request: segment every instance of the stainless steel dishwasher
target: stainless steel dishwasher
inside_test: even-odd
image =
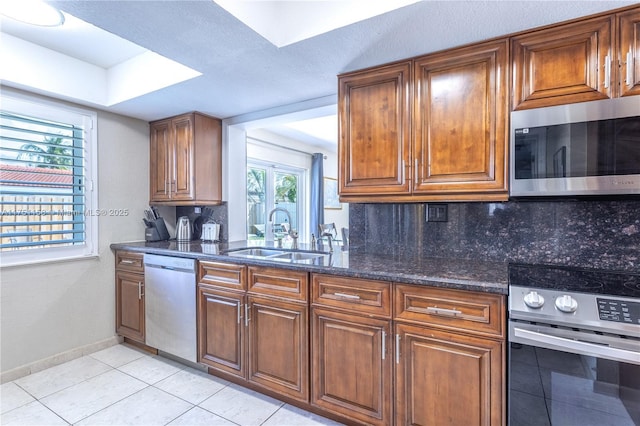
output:
[[[196,298],[196,281],[195,260],[183,258],[145,254],[144,259],[145,283],[145,320],[146,344],[159,350],[189,361],[197,362]]]

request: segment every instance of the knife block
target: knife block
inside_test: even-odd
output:
[[[158,218],[153,221],[148,223],[152,226],[148,226],[145,230],[145,239],[147,242],[160,241],[164,241],[169,240],[170,236],[163,218]]]

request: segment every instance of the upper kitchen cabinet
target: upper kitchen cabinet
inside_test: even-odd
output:
[[[411,188],[404,172],[410,161],[410,97],[412,65],[411,61],[398,63],[342,75],[339,78],[339,180],[339,191],[341,195],[372,196],[383,194],[409,194]]]
[[[441,198],[454,199],[498,200],[507,198],[506,159],[508,100],[508,40],[504,39],[417,58],[414,64],[415,88],[413,185],[413,194],[442,194]]]
[[[569,24],[559,25],[545,29],[528,33],[512,38],[513,110],[604,99],[614,96],[614,78],[611,69],[613,58],[613,42],[612,31],[614,24],[612,15]]]
[[[636,95],[640,95],[640,8],[636,8],[631,10],[618,14],[619,42],[619,61],[621,65],[620,70],[620,96]]]
[[[498,201],[507,199],[506,161],[508,98],[508,38],[419,57],[409,61],[342,75],[339,79],[339,111],[340,137],[339,141],[340,199],[346,202],[412,202],[432,200],[467,201]]]
[[[640,8],[636,7],[619,13],[567,24],[563,24],[523,34],[512,38],[512,67],[513,77],[512,106],[514,110],[556,105],[632,95],[640,95]]]
[[[217,204],[222,202],[221,123],[219,119],[194,112],[150,123],[150,202],[155,204],[182,205]]]

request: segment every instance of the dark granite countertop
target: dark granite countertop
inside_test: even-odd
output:
[[[239,241],[228,243],[205,243],[198,241],[179,243],[175,241],[149,242],[140,241],[110,244],[111,249],[190,258],[230,262],[240,264],[269,266],[352,277],[475,291],[508,295],[508,282],[509,276],[507,263],[451,258],[428,258],[381,255],[356,251],[344,251],[341,247],[337,247],[330,257],[316,264],[302,264],[229,256],[226,251],[256,246],[261,247],[275,247],[273,242]],[[311,250],[307,244],[301,244],[299,250]],[[318,246],[318,251],[327,250],[326,246]]]

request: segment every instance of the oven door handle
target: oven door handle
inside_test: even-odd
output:
[[[546,334],[517,327],[513,327],[513,337],[517,338],[517,343],[527,344],[540,346],[545,348],[571,352],[576,354],[599,357],[633,364],[640,365],[640,352],[627,350],[604,345],[595,344]]]

